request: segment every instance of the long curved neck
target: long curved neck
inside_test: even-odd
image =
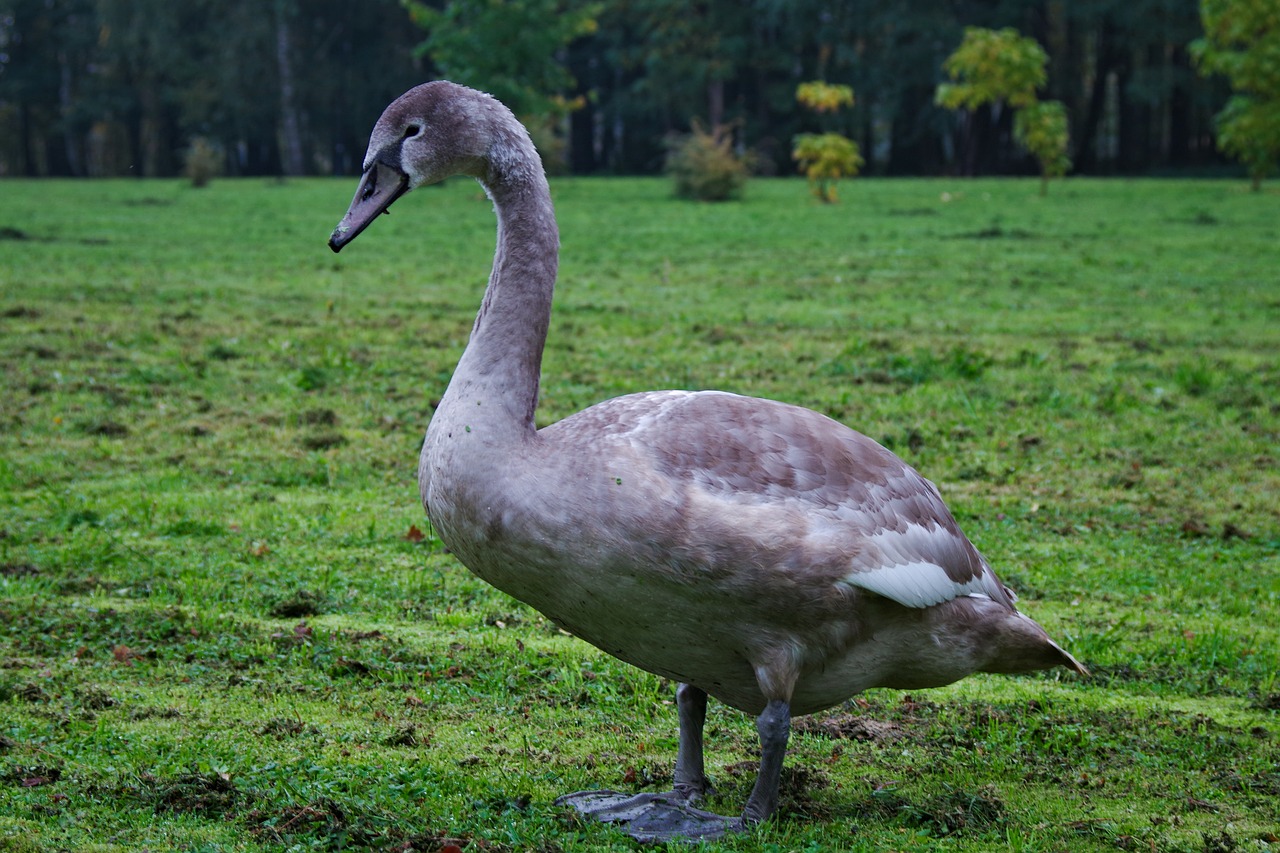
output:
[[[493,270],[467,346],[439,409],[454,405],[467,412],[467,417],[505,425],[519,432],[533,432],[542,357],[548,329],[558,262],[559,240],[549,189],[536,152],[525,136],[505,148],[506,158],[494,158],[480,181],[494,203],[498,221],[497,242]]]

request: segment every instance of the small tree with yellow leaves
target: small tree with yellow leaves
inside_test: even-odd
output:
[[[1215,119],[1218,148],[1246,165],[1254,192],[1260,189],[1262,181],[1280,165],[1280,3],[1275,0],[1200,0],[1200,11],[1205,35],[1191,44],[1192,53],[1201,74],[1223,74],[1230,82],[1234,94]]]
[[[808,179],[812,191],[824,204],[837,202],[836,184],[840,178],[856,176],[865,162],[860,153],[857,143],[838,133],[830,132],[819,134],[799,134],[794,138],[792,156]],[[820,114],[833,113],[845,107],[852,107],[854,100],[852,88],[846,85],[830,84],[820,81],[801,83],[795,96],[800,104]]]
[[[1033,103],[1016,112],[1014,123],[1014,138],[1037,159],[1041,168],[1040,195],[1047,195],[1049,180],[1054,177],[1063,177],[1072,164],[1067,152],[1069,138],[1067,117],[1064,105],[1058,100]]]
[[[975,27],[967,27],[960,45],[944,62],[943,66],[953,82],[939,84],[936,93],[936,102],[945,108],[974,110],[988,104],[1007,104],[1015,110],[1036,103],[1036,90],[1046,82],[1047,53],[1035,40],[1022,36],[1012,28],[993,30]]]
[[[965,30],[962,44],[944,61],[944,67],[953,82],[938,85],[935,97],[937,104],[950,109],[974,110],[986,105],[1006,105],[1014,109],[1014,138],[1038,160],[1041,170],[1040,195],[1047,194],[1049,178],[1064,176],[1071,164],[1068,154],[1069,135],[1066,109],[1060,101],[1039,101],[1036,92],[1046,81],[1047,54],[1035,39],[1022,36],[1011,27],[998,30],[970,27]]]

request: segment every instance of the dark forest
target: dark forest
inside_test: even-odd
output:
[[[693,3],[664,0],[522,0],[460,4],[333,0],[14,0],[0,4],[0,176],[170,176],[182,172],[184,156],[196,140],[218,152],[227,175],[343,175],[357,170],[370,126],[386,102],[413,84],[445,75],[501,94],[503,74],[552,80],[559,91],[545,93],[564,108],[545,115],[523,115],[554,167],[580,174],[644,174],[660,170],[669,134],[687,131],[693,122],[728,126],[764,174],[792,173],[789,150],[792,135],[816,128],[816,118],[795,104],[796,84],[814,78],[853,86],[857,104],[822,126],[858,140],[871,175],[1033,174],[1036,163],[1013,143],[1010,111],[990,108],[963,115],[934,105],[944,60],[969,26],[1012,27],[1040,42],[1050,56],[1044,97],[1063,101],[1069,114],[1073,171],[1079,174],[1197,174],[1225,167],[1213,144],[1213,117],[1230,95],[1224,82],[1197,77],[1186,46],[1201,33],[1195,0],[929,0],[907,4],[877,0],[709,0]],[[449,48],[482,57],[463,72],[432,50],[424,18],[450,28]],[[487,7],[486,27],[440,14],[445,6]],[[567,20],[585,23],[572,32],[552,24]]]

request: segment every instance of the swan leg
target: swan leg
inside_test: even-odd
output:
[[[680,684],[676,692],[679,721],[679,742],[674,774],[674,792],[682,802],[694,804],[713,789],[705,774],[703,751],[703,735],[708,697],[705,691],[688,684]]]
[[[761,744],[761,761],[756,781],[742,816],[742,821],[748,825],[758,824],[769,817],[778,808],[780,777],[790,733],[790,712],[789,703],[783,700],[771,700],[756,720]]]
[[[680,731],[672,791],[629,795],[607,790],[575,792],[558,798],[556,804],[572,806],[578,812],[604,822],[620,824],[630,836],[641,842],[658,842],[677,839],[713,839],[744,828],[743,819],[726,817],[698,809],[692,806],[713,789],[706,777],[703,756],[703,731],[706,713],[707,694],[696,686],[682,684],[676,689]],[[776,775],[774,800],[776,804]]]

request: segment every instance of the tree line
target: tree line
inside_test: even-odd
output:
[[[945,60],[960,43],[966,27],[1013,28],[1041,44],[1049,59],[1041,95],[1065,106],[1074,172],[1090,174],[1137,174],[1212,169],[1224,162],[1214,145],[1214,118],[1231,96],[1226,81],[1198,76],[1187,45],[1203,34],[1197,0],[693,0],[165,0],[0,0],[0,175],[177,175],[194,141],[216,147],[226,173],[245,175],[348,174],[358,170],[369,129],[384,105],[411,85],[442,75],[483,87],[514,103],[552,164],[577,173],[646,173],[660,170],[671,134],[688,131],[695,119],[712,128],[728,128],[764,173],[792,173],[791,140],[813,129],[838,132],[857,142],[867,173],[896,175],[1036,173],[1036,161],[1015,143],[1012,111],[995,104],[962,116],[935,103]],[[851,87],[857,104],[821,121],[795,101],[798,84],[813,79]]]

